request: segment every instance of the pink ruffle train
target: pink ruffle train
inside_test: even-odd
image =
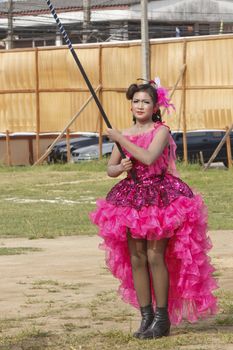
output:
[[[169,238],[166,254],[166,261],[170,277],[169,298],[168,306],[171,323],[178,324],[184,319],[194,323],[199,318],[204,318],[217,312],[216,297],[211,293],[218,287],[212,275],[214,269],[207,254],[212,245],[207,235],[207,210],[200,195],[194,195],[191,189],[177,177],[168,172],[175,171],[174,162],[174,153],[175,145],[171,136],[169,145],[157,161],[151,166],[144,165],[138,161],[134,160],[134,168],[137,178],[136,185],[129,175],[115,186],[108,194],[106,199],[98,199],[97,204],[97,209],[90,214],[92,222],[99,226],[99,234],[103,239],[102,248],[106,250],[106,264],[113,275],[120,280],[119,292],[123,300],[138,308],[137,300],[133,282],[131,266],[127,243],[127,235],[128,229],[134,238],[153,240]],[[140,147],[147,148],[162,123],[156,123],[151,131],[143,134],[127,137]]]

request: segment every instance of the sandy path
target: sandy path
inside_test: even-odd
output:
[[[1,312],[0,321],[8,319],[19,320],[17,328],[28,326],[28,322],[44,324],[46,315],[46,327],[52,329],[62,327],[64,320],[70,320],[78,315],[79,319],[83,318],[82,328],[98,328],[98,322],[90,325],[90,314],[97,308],[98,296],[102,295],[104,306],[106,301],[106,293],[117,290],[118,282],[105,270],[104,259],[104,252],[98,249],[99,239],[95,237],[81,236],[83,237],[62,237],[50,240],[46,239],[33,240],[23,239],[0,239],[0,247],[30,247],[41,248],[41,251],[18,255],[0,256],[0,308]],[[213,245],[210,255],[214,264],[218,271],[219,285],[226,290],[233,291],[233,231],[214,231],[210,233]],[[115,301],[119,306],[119,314],[122,309],[132,313],[138,323],[136,311],[122,302],[115,296]],[[6,334],[14,333],[16,325],[5,327]],[[29,316],[33,321],[28,320]],[[61,311],[63,316],[61,321]]]
[[[25,312],[23,305],[27,302],[28,296],[32,295],[32,289],[36,289],[35,285],[43,284],[43,281],[51,281],[47,284],[56,287],[56,280],[61,284],[78,284],[83,285],[87,283],[85,299],[91,299],[96,294],[104,289],[104,285],[108,284],[108,289],[112,287],[116,286],[116,281],[107,272],[103,274],[104,268],[104,253],[98,249],[99,239],[96,237],[81,236],[83,237],[62,237],[50,240],[46,239],[35,240],[21,239],[0,239],[0,247],[28,247],[41,248],[42,250],[38,252],[30,252],[26,254],[16,255],[0,256],[0,274],[1,278],[0,291],[0,301],[1,317],[11,317],[20,311],[21,317]]]

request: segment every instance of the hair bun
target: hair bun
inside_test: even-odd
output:
[[[131,84],[128,89],[126,93],[126,97],[128,100],[132,100],[133,96],[138,89],[138,85],[136,84]]]

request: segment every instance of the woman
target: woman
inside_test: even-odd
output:
[[[212,276],[213,269],[206,254],[212,245],[206,234],[207,228],[207,210],[200,195],[195,193],[183,182],[177,176],[175,168],[175,145],[168,128],[161,120],[159,106],[169,107],[169,102],[163,88],[157,88],[154,82],[140,85],[132,84],[128,89],[126,96],[131,102],[134,123],[132,127],[122,133],[114,129],[108,129],[107,133],[112,140],[119,143],[125,152],[127,157],[123,159],[115,146],[108,164],[107,172],[109,176],[116,177],[126,171],[127,176],[110,190],[106,198],[97,201],[97,210],[91,214],[92,222],[99,226],[99,234],[104,240],[102,246],[106,251],[106,262],[110,270],[121,282],[119,291],[123,299],[135,306],[140,308],[142,319],[140,327],[134,336],[141,339],[157,338],[169,335],[170,329],[170,323],[177,324],[186,319],[193,322],[200,318],[216,313],[216,299],[211,292],[216,288],[216,283]]]

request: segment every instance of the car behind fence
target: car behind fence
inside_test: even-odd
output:
[[[200,152],[202,152],[204,162],[207,163],[225,134],[225,131],[221,130],[197,130],[195,131],[190,131],[186,133],[187,141],[188,161],[192,163],[196,162],[200,162]],[[183,133],[178,131],[179,132],[172,132],[173,138],[177,146],[177,150],[176,151],[178,160],[183,160],[184,156],[183,147]],[[228,163],[227,158],[226,142],[224,143],[221,149],[214,160],[214,162],[223,162],[226,167]],[[233,154],[233,132],[230,133],[231,147],[231,151]]]

